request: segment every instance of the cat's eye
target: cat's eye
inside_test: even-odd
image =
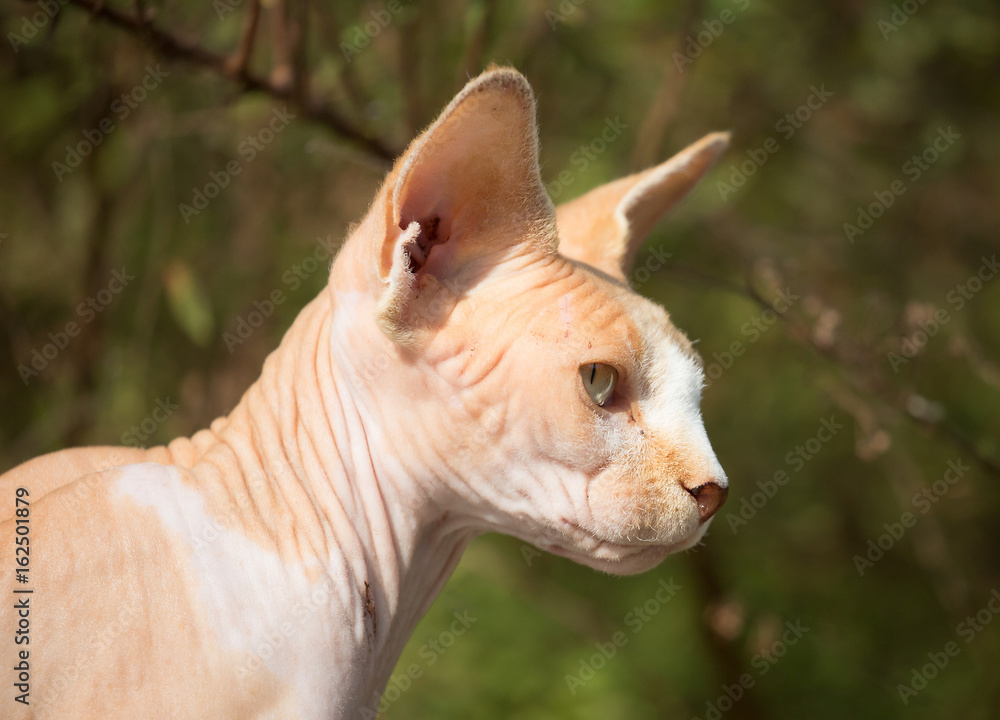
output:
[[[609,402],[614,392],[618,377],[617,371],[612,366],[602,363],[588,363],[580,367],[580,373],[585,388],[593,401],[599,406],[603,406]]]

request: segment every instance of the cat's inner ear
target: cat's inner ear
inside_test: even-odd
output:
[[[442,284],[461,274],[463,267],[475,261],[479,267],[516,249],[556,252],[555,212],[542,184],[539,168],[534,96],[524,76],[510,69],[492,69],[467,84],[431,126],[411,144],[390,175],[382,199],[386,231],[378,257],[379,274],[386,284],[380,304],[380,323],[391,335],[406,334],[407,310],[414,301],[417,275],[429,275]]]

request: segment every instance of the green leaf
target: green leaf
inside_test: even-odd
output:
[[[167,291],[168,300],[172,315],[185,334],[196,344],[202,347],[207,346],[212,335],[214,324],[208,297],[188,266],[181,261],[175,260],[168,265],[164,273],[164,281]]]

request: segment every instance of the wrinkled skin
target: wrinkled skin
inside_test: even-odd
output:
[[[525,80],[513,71],[496,69],[472,81],[399,161],[333,264],[328,288],[304,309],[233,412],[192,436],[153,449],[85,448],[44,455],[0,476],[0,541],[6,554],[16,541],[15,488],[25,488],[30,509],[30,605],[30,645],[1,644],[0,659],[8,669],[20,662],[17,651],[30,650],[30,707],[4,700],[4,717],[323,718],[369,717],[406,641],[475,535],[498,530],[609,573],[638,573],[699,541],[728,487],[700,418],[701,364],[690,344],[661,308],[631,291],[624,279],[637,248],[658,218],[693,186],[725,146],[725,136],[711,135],[655,169],[603,186],[555,212],[539,177],[533,96]],[[597,406],[581,380],[580,367],[593,363],[611,365],[619,374],[613,397]],[[18,617],[7,602],[2,611],[3,627],[17,627]],[[13,598],[9,572],[2,592]]]

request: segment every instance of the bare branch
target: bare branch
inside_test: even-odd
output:
[[[355,67],[349,57],[345,57],[345,61],[339,63],[338,76],[340,83],[345,88],[345,93],[358,114],[363,114],[370,103],[370,99],[363,88],[363,84],[355,71]],[[337,46],[344,31],[335,15],[334,8],[325,5],[312,8],[319,23],[322,42],[331,46]]]
[[[305,3],[301,0],[274,0],[268,9],[271,22],[272,37],[276,63],[270,75],[271,81],[275,86],[288,89],[297,103],[305,97],[308,83],[308,70],[306,66],[305,39]]]
[[[309,94],[309,73],[307,47],[308,9],[306,0],[290,0],[290,8],[289,21],[291,25],[291,58],[293,91],[297,98],[306,98]]]
[[[655,96],[640,127],[631,160],[631,166],[634,171],[644,169],[658,161],[661,146],[667,130],[676,114],[681,94],[684,87],[685,75],[677,71],[672,62],[665,62],[663,78]],[[684,43],[702,14],[702,0],[691,0],[683,23],[677,35],[676,46],[678,51],[684,51]]]
[[[419,66],[420,51],[419,44],[419,20],[412,16],[406,23],[400,22],[396,33],[398,53],[398,64],[402,90],[405,103],[406,119],[405,135],[409,136],[415,133],[424,123],[421,107],[421,100]]]
[[[314,99],[306,98],[297,101],[292,88],[278,86],[269,80],[245,71],[237,77],[228,69],[226,56],[216,54],[192,42],[172,35],[150,23],[105,6],[101,0],[67,0],[71,4],[88,11],[95,17],[128,33],[141,38],[162,58],[186,62],[209,70],[240,83],[243,92],[262,92],[274,98],[294,104],[304,117],[325,126],[343,138],[356,144],[377,158],[390,162],[399,154],[399,150],[388,145],[382,139],[370,135],[350,122],[333,106]]]
[[[908,419],[912,423],[940,440],[949,442],[974,458],[981,468],[993,476],[1000,477],[1000,461],[981,452],[974,441],[968,437],[958,428],[944,419],[934,420],[914,414],[907,403],[913,394],[906,392],[900,393],[881,377],[869,372],[869,379],[864,379],[848,358],[866,358],[871,355],[862,348],[851,348],[838,350],[833,344],[829,346],[818,343],[808,328],[787,313],[778,313],[777,317],[781,320],[788,336],[800,344],[813,350],[837,368],[840,379],[857,395],[877,402],[889,410]],[[763,309],[771,309],[771,304],[748,282],[744,285],[709,275],[693,267],[679,263],[673,263],[664,273],[680,280],[711,286],[745,297]]]
[[[290,36],[290,22],[286,0],[272,0],[268,8],[274,54],[276,59],[270,75],[271,82],[278,87],[291,89],[293,81],[292,60],[292,40]]]
[[[709,616],[713,609],[724,607],[728,599],[725,585],[720,577],[714,557],[708,546],[703,546],[685,556],[695,577],[695,590],[698,599],[697,607],[702,609],[697,625],[710,657],[716,669],[717,679],[727,684],[737,682],[746,671],[746,663],[733,639],[723,636],[712,625]],[[759,720],[763,716],[753,695],[747,693],[739,704],[734,702],[731,716],[737,720]]]
[[[464,84],[468,78],[473,77],[483,70],[483,59],[492,35],[494,26],[497,6],[496,0],[478,0],[479,7],[478,12],[478,22],[469,30],[461,64],[462,74],[458,79],[459,84]]]
[[[240,43],[235,53],[227,58],[225,69],[226,73],[234,77],[241,78],[245,76],[249,62],[251,58],[260,15],[260,0],[250,0],[244,19],[244,23]]]

